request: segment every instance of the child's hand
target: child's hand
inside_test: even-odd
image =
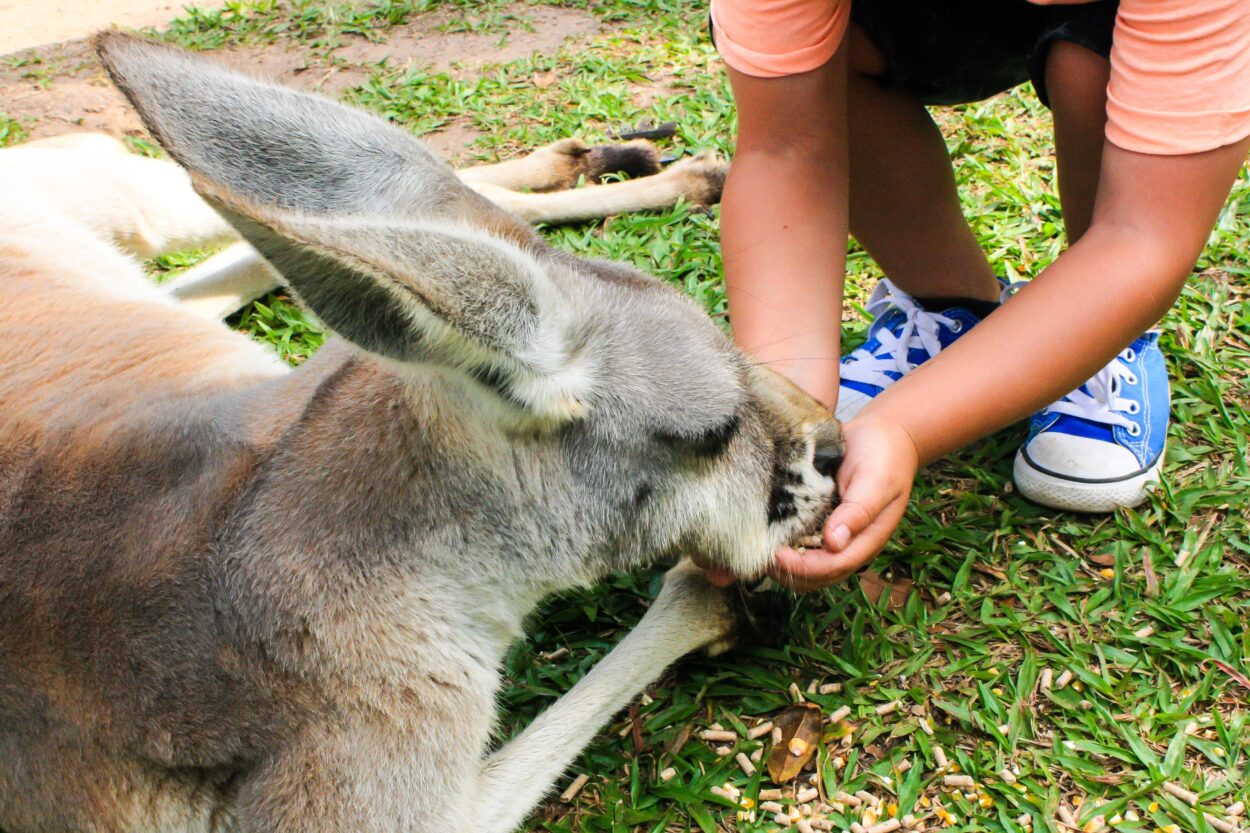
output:
[[[918,456],[914,442],[900,425],[866,416],[844,425],[846,454],[836,476],[841,500],[825,524],[823,534],[824,550],[809,550],[802,553],[787,548],[780,551],[770,575],[784,586],[803,591],[821,588],[843,580],[865,566],[885,545],[903,514],[918,467]]]

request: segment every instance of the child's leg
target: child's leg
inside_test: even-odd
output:
[[[1050,47],[1045,66],[1046,83],[1053,115],[1058,181],[1066,233],[1069,244],[1075,243],[1090,226],[1099,178],[1106,123],[1106,90],[1110,72],[1110,61],[1105,57],[1073,42],[1057,41]]]
[[[850,230],[893,282],[915,297],[965,298],[997,302],[1001,288],[963,214],[945,141],[925,108],[913,94],[899,87],[886,87],[876,79],[884,72],[884,59],[863,31],[852,25],[849,86]]]

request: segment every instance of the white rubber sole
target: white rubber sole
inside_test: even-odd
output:
[[[1087,513],[1109,513],[1120,507],[1132,508],[1145,501],[1150,491],[1149,484],[1159,482],[1164,455],[1160,454],[1154,465],[1141,473],[1125,479],[1096,482],[1072,480],[1039,470],[1031,464],[1022,451],[1018,451],[1014,460],[1013,475],[1016,488],[1031,501],[1050,508]]]

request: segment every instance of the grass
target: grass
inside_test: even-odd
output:
[[[0,112],[0,147],[3,147],[20,143],[26,139],[27,131],[25,127],[20,121]]]
[[[809,696],[828,712],[848,704],[852,716],[827,734],[816,764],[829,791],[866,789],[939,828],[1017,833],[1026,814],[1035,830],[1057,830],[1059,805],[1075,807],[1080,820],[1118,817],[1117,831],[1209,830],[1193,809],[1161,788],[1169,780],[1201,793],[1201,807],[1215,810],[1250,795],[1250,446],[1250,261],[1250,175],[1244,171],[1192,280],[1164,323],[1163,345],[1173,380],[1173,417],[1164,485],[1144,506],[1100,518],[1045,511],[1012,492],[1010,462],[1023,430],[1012,427],[922,471],[899,532],[872,569],[906,596],[898,606],[863,582],[798,598],[776,646],[741,650],[728,659],[690,659],[652,688],[647,703],[616,719],[575,764],[592,779],[570,805],[552,800],[528,828],[550,831],[768,830],[775,824],[743,822],[710,788],[731,781],[752,797],[761,784],[688,734],[715,722],[737,728],[791,704],[790,684],[805,690],[811,680],[843,683],[839,694]],[[561,52],[454,75],[383,66],[346,96],[421,134],[457,121],[481,133],[473,152],[487,159],[568,135],[600,140],[618,126],[651,119],[680,125],[671,149],[729,149],[735,119],[724,75],[703,31],[704,4],[673,0],[611,0],[587,5],[609,25],[604,32]],[[950,145],[966,211],[996,270],[1007,279],[1034,276],[1063,248],[1046,113],[1026,89],[985,102],[936,112]],[[657,590],[659,573],[643,571],[547,602],[509,659],[503,731],[513,734],[590,668],[638,618]],[[723,322],[724,305],[715,217],[682,208],[545,231],[552,244],[574,253],[626,261],[680,286]],[[434,3],[391,2],[369,5],[258,2],[188,13],[167,37],[197,47],[292,40],[325,45],[355,35],[384,40],[387,28],[430,10]],[[320,343],[314,324],[279,294],[244,311],[234,323],[299,361]],[[867,325],[857,310],[879,274],[863,251],[851,246],[845,338],[855,344]],[[487,27],[525,15],[525,6],[464,3],[464,27]],[[934,772],[938,745],[979,787],[951,795]],[[1054,677],[1071,671],[1072,684],[1043,691],[1038,682],[1047,668]],[[873,707],[894,701],[905,708],[881,717]],[[640,721],[639,746],[619,733]],[[561,647],[569,654],[549,662],[542,654]],[[656,775],[669,766],[678,774],[665,784]],[[840,830],[857,819],[835,814]]]

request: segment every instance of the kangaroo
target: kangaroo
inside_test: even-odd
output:
[[[162,287],[186,309],[213,319],[222,319],[281,284],[281,276],[196,194],[185,172],[174,163],[129,154],[124,144],[110,136],[93,133],[73,133],[27,142],[0,152],[0,175],[9,180],[11,197],[19,190],[59,210],[60,221],[84,225],[92,234],[109,236],[123,252],[149,259],[182,243],[227,246]],[[718,203],[728,166],[712,152],[704,151],[662,170],[659,151],[644,139],[589,147],[577,138],[565,138],[516,159],[455,170],[461,180],[499,206],[532,223],[565,224],[647,209],[669,208],[682,199],[702,206]],[[621,173],[635,178],[591,188],[575,188],[583,182],[595,183]],[[82,200],[81,184],[92,183],[88,200]]]
[[[550,248],[524,221],[487,200],[405,132],[363,111],[235,74],[206,59],[115,32],[95,40],[106,69],[213,211],[177,214],[187,206],[86,175],[43,199],[0,203],[0,725],[0,830],[27,831],[452,831],[506,833],[521,823],[606,720],[684,653],[733,641],[735,610],[687,559],[671,569],[645,617],[601,662],[512,741],[496,748],[491,738],[502,659],[534,606],[548,594],[688,553],[745,578],[762,574],[777,548],[813,532],[836,500],[832,476],[843,449],[840,427],[826,410],[770,370],[752,364],[693,302],[674,289],[623,265],[575,258]],[[261,255],[335,336],[298,369],[151,284],[115,240],[175,246],[220,234],[223,220]],[[93,223],[66,221],[88,211]]]

